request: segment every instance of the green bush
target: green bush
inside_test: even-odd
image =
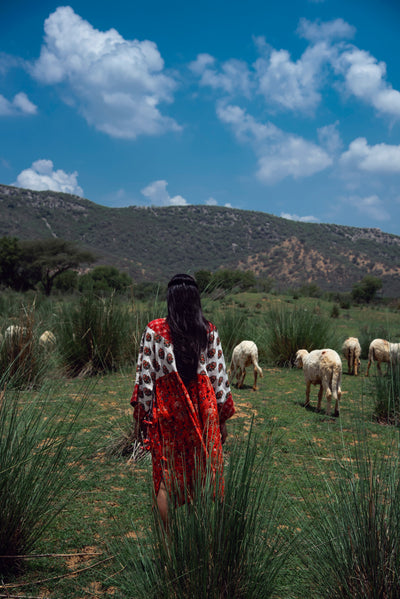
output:
[[[270,309],[266,314],[265,321],[267,332],[267,338],[266,345],[268,349],[269,358],[275,365],[284,366],[293,366],[296,353],[298,349],[306,349],[310,351],[321,348],[328,347],[335,350],[338,344],[332,323],[329,319],[306,309],[286,306],[279,306]]]
[[[271,478],[271,443],[267,442],[259,456],[256,441],[250,438],[235,442],[226,470],[223,495],[218,490],[221,486],[208,469],[206,474],[199,469],[191,502],[177,508],[172,498],[169,504],[169,517],[168,536],[164,531],[156,509],[150,532],[139,532],[136,539],[123,537],[113,549],[121,566],[120,578],[116,580],[121,597],[145,597],[155,599],[262,599],[279,596],[277,592],[285,577],[281,575],[288,553],[288,543],[278,525],[283,520],[284,506],[278,496],[276,483]]]
[[[205,304],[205,311],[206,317],[210,319],[217,327],[220,336],[226,362],[228,367],[231,354],[235,346],[242,341],[246,339],[251,339],[253,335],[253,327],[249,318],[248,311],[230,307],[213,311],[211,306]]]
[[[70,410],[64,401],[53,401],[57,394],[54,389],[27,396],[16,390],[10,390],[4,377],[0,383],[2,388],[0,395],[0,579],[4,580],[11,572],[20,571],[23,563],[19,558],[26,555],[31,551],[50,523],[65,506],[71,497],[72,466],[70,453],[70,445],[75,435],[77,418],[88,396],[82,393],[79,401]]]
[[[373,339],[380,338],[388,340],[390,339],[390,333],[388,327],[379,323],[362,326],[360,331],[359,340],[361,347],[361,359],[367,359],[368,357],[369,345]]]
[[[61,306],[61,313],[56,334],[62,363],[69,375],[76,376],[93,375],[104,372],[113,371],[128,363],[133,363],[137,340],[133,336],[131,325],[132,317],[127,305],[118,303],[113,295],[106,298],[100,298],[90,292],[81,297],[78,303],[68,303]]]
[[[334,459],[326,483],[326,496],[330,499],[324,501],[324,510],[320,507],[319,499],[313,495],[305,497],[306,519],[311,523],[306,534],[302,560],[311,581],[313,599],[379,599],[397,599],[400,595],[400,475],[398,447],[391,446],[383,453],[372,454],[368,446],[366,433],[360,434],[353,441],[353,454]]]
[[[378,376],[369,378],[369,387],[374,403],[374,417],[380,422],[384,422],[388,424],[393,424],[397,426],[400,424],[400,364],[395,364],[390,367],[386,376]]]
[[[12,321],[7,321],[7,326],[13,326],[13,330],[12,335],[6,328],[4,334],[4,338],[0,346],[0,369],[3,374],[3,379],[9,387],[24,388],[31,388],[36,386],[41,383],[48,368],[48,362],[43,350],[40,346],[35,321],[35,303],[29,307],[25,307],[21,312],[19,318]]]

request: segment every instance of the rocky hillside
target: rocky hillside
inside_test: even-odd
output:
[[[111,264],[128,272],[136,280],[166,280],[178,270],[193,272],[202,269],[214,271],[219,268],[250,269],[260,276],[273,278],[279,287],[297,286],[306,283],[315,283],[324,289],[347,291],[366,274],[372,274],[381,278],[384,284],[384,295],[400,296],[400,237],[384,233],[378,229],[365,229],[328,224],[315,224],[295,222],[264,213],[209,206],[145,207],[108,208],[72,195],[47,191],[38,192],[0,185],[0,236],[15,236],[21,239],[35,239],[52,236],[72,240],[89,249],[99,256],[99,263]]]

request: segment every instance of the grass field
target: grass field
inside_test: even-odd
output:
[[[129,539],[134,543],[149,529],[151,514],[151,466],[148,458],[135,462],[126,457],[111,456],[110,450],[129,428],[131,417],[129,402],[133,387],[133,367],[124,371],[92,378],[87,383],[81,380],[61,378],[45,381],[54,405],[73,405],[86,400],[78,422],[79,431],[73,445],[69,448],[71,461],[76,469],[71,487],[76,493],[63,511],[51,524],[31,555],[24,560],[24,570],[0,585],[0,597],[31,597],[77,599],[120,597],[118,586],[120,565],[111,548],[118,545],[118,539]],[[398,441],[398,429],[376,422],[373,417],[373,400],[371,386],[376,375],[373,367],[370,378],[365,377],[366,360],[362,362],[361,377],[347,376],[347,366],[343,364],[342,398],[339,418],[328,418],[325,414],[326,405],[323,399],[321,414],[316,412],[317,388],[311,389],[311,408],[304,409],[305,387],[302,371],[288,368],[278,368],[261,361],[264,376],[259,381],[259,391],[252,391],[252,374],[248,372],[243,390],[232,389],[237,412],[228,424],[229,437],[224,448],[227,462],[237,438],[246,435],[254,416],[254,432],[260,445],[273,435],[273,450],[271,467],[274,484],[278,486],[287,507],[276,526],[288,530],[289,534],[301,532],[307,519],[306,499],[315,495],[322,510],[331,499],[327,490],[326,480],[335,475],[333,465],[339,458],[350,462],[362,431],[372,452],[385,456],[393,441]],[[382,323],[393,331],[393,341],[400,337],[400,314],[383,309],[352,308],[341,312],[335,322],[339,339],[359,334],[362,326]],[[312,596],[312,587],[306,573],[300,573],[301,563],[295,558],[291,568],[299,568],[298,582],[289,596],[301,599]],[[235,300],[248,308],[253,300],[262,313],[263,299],[249,298],[244,295]],[[307,300],[310,310],[317,305],[322,312],[329,313],[332,304]],[[25,390],[27,398],[33,393]]]

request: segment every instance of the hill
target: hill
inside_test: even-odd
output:
[[[385,233],[378,229],[367,229],[327,224],[315,224],[292,221],[264,213],[220,207],[197,205],[169,207],[144,207],[108,208],[76,196],[48,191],[38,192],[0,184],[0,236],[15,236],[21,239],[37,239],[52,236],[74,241],[98,255],[99,263],[110,264],[129,273],[135,281],[154,280],[165,281],[178,270],[193,272],[202,269],[214,271],[219,268],[250,269],[260,276],[273,278],[280,288],[315,283],[323,289],[347,291],[367,273],[382,278],[384,296],[400,296],[400,237]]]

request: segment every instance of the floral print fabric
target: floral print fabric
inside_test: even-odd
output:
[[[213,324],[209,323],[207,349],[201,354],[197,371],[197,377],[186,387],[177,371],[169,327],[165,319],[157,319],[148,324],[142,336],[137,364],[135,386],[131,400],[135,418],[147,426],[147,444],[152,454],[153,464],[153,479],[156,496],[162,479],[171,491],[171,484],[177,485],[182,501],[184,501],[185,487],[189,487],[196,460],[204,462],[210,459],[212,468],[222,470],[222,446],[219,426],[234,414],[234,407],[226,370],[223,353],[217,329]]]

